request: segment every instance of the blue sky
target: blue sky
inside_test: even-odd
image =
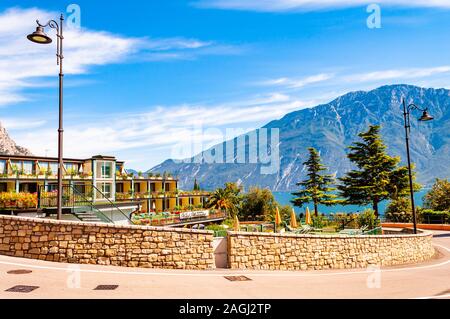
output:
[[[240,132],[258,127],[289,112],[328,101],[348,91],[372,89],[384,84],[407,83],[430,87],[449,87],[450,71],[448,31],[450,27],[450,1],[397,0],[376,2],[381,6],[381,29],[368,29],[366,21],[370,14],[365,10],[370,1],[334,0],[322,1],[319,8],[315,1],[297,0],[279,0],[125,1],[75,1],[81,10],[81,29],[67,29],[65,61],[65,156],[86,157],[100,153],[114,155],[128,162],[129,167],[145,170],[170,157],[184,157]],[[57,91],[57,70],[54,46],[40,46],[27,42],[25,36],[35,28],[35,19],[57,18],[59,12],[65,13],[70,1],[18,1],[2,0],[0,7],[0,120],[17,142],[39,155],[56,155]]]

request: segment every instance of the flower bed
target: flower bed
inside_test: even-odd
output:
[[[13,209],[22,209],[37,208],[37,202],[38,204],[37,195],[38,194],[24,193],[2,192],[4,193],[0,193],[0,208]]]

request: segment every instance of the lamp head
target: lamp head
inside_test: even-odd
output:
[[[430,121],[434,119],[434,117],[433,117],[429,114],[427,109],[425,110],[424,110],[422,115],[419,119],[419,121],[426,122],[426,121]]]
[[[44,32],[44,28],[42,26],[38,26],[36,29],[36,31],[31,34],[30,34],[26,37],[31,41],[35,43],[42,44],[48,44],[52,42],[52,39]]]

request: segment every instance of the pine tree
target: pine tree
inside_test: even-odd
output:
[[[329,186],[335,181],[332,175],[324,174],[320,173],[329,169],[323,165],[318,151],[314,148],[309,148],[309,159],[302,164],[307,166],[308,175],[307,173],[308,179],[297,184],[297,186],[303,186],[302,190],[293,193],[295,197],[291,202],[296,206],[301,207],[306,203],[313,202],[315,216],[318,216],[318,205],[321,204],[329,206],[335,205],[339,202],[336,195],[331,192],[336,189]]]
[[[344,177],[340,178],[341,183],[338,187],[341,197],[345,199],[345,204],[366,205],[371,203],[376,215],[379,216],[379,211],[378,206],[381,201],[388,199],[397,199],[408,194],[409,181],[408,174],[408,170],[406,166],[399,167],[400,157],[390,157],[386,152],[386,146],[383,142],[380,136],[380,126],[370,126],[368,131],[358,135],[362,140],[362,142],[355,142],[349,148],[350,152],[347,156],[354,165],[358,168],[347,173]],[[420,188],[417,184],[415,188]]]

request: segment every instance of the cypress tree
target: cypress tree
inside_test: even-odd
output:
[[[193,189],[195,191],[199,191],[200,189],[200,188],[199,184],[198,184],[196,179],[195,178]]]
[[[313,202],[314,206],[314,212],[315,216],[318,216],[318,205],[321,204],[329,206],[335,205],[339,202],[336,195],[331,192],[336,189],[331,187],[334,180],[332,175],[325,174],[321,173],[329,169],[321,163],[321,159],[318,151],[314,148],[309,148],[309,157],[307,161],[303,163],[307,168],[308,173],[307,174],[308,178],[301,182],[297,183],[297,186],[301,186],[303,189],[293,193],[292,194],[297,197],[290,201],[296,206],[301,207],[306,203]]]
[[[388,199],[396,199],[408,194],[409,181],[408,176],[408,170],[406,166],[399,167],[400,157],[390,157],[386,152],[386,146],[383,142],[380,136],[380,126],[370,126],[367,132],[361,133],[357,135],[363,140],[354,143],[349,148],[350,151],[347,156],[351,162],[355,164],[358,169],[352,170],[340,179],[341,183],[338,187],[341,197],[345,199],[345,204],[366,205],[371,203],[376,215],[380,215],[378,206],[381,201]],[[416,188],[421,187],[416,184]]]

